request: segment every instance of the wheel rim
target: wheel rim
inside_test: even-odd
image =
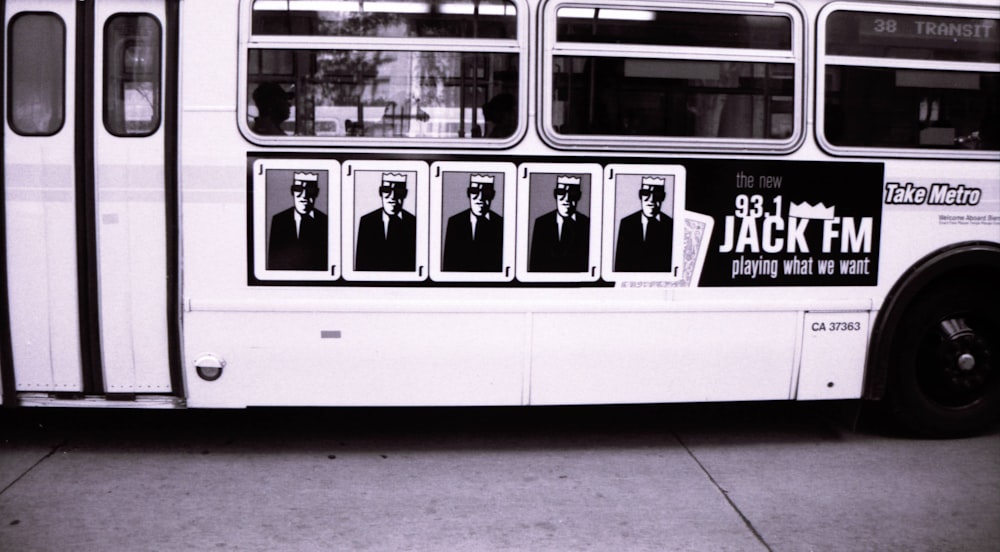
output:
[[[996,385],[995,355],[996,343],[992,327],[974,313],[960,313],[940,319],[936,325],[927,328],[923,334],[917,353],[917,384],[925,397],[943,407],[957,409],[973,406],[987,396]]]

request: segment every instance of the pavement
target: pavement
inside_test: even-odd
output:
[[[236,550],[511,551],[1000,551],[1000,426],[976,437],[948,440],[920,440],[879,422],[857,424],[852,403],[746,403],[651,406],[389,409],[272,409],[185,411],[26,409],[0,411],[0,551]]]

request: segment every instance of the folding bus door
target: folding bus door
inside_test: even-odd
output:
[[[10,324],[9,335],[13,369],[5,369],[5,377],[13,376],[17,391],[81,393],[87,388],[82,368],[78,257],[77,122],[76,103],[76,2],[7,0],[4,4],[4,70],[3,187],[7,286]]]

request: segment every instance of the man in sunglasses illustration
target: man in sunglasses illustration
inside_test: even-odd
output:
[[[355,269],[361,271],[398,271],[413,272],[416,267],[416,217],[402,208],[408,193],[406,174],[396,173],[382,173],[381,185],[378,190],[383,207],[361,217],[358,229]]]
[[[470,208],[450,217],[446,229],[442,267],[443,271],[476,272],[498,272],[502,271],[503,237],[503,218],[489,209],[496,194],[495,185],[495,176],[487,174],[472,174],[466,191],[469,201]]]
[[[616,272],[670,272],[672,267],[673,219],[661,211],[666,195],[666,181],[665,177],[643,176],[638,193],[642,209],[623,218],[619,225],[614,266]]]
[[[326,214],[315,208],[315,203],[319,193],[318,174],[303,172],[295,172],[290,190],[293,206],[272,216],[266,261],[266,267],[270,270],[327,270],[328,226]]]
[[[589,260],[589,241],[590,225],[588,217],[576,211],[578,204],[582,196],[580,176],[562,175],[556,177],[556,183],[553,193],[557,208],[535,219],[529,253],[528,272],[587,272]]]

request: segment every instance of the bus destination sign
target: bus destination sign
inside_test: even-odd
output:
[[[976,49],[984,47],[995,49],[1000,45],[1000,38],[996,20],[983,19],[927,16],[882,13],[867,13],[858,18],[858,34],[861,42],[886,44],[886,42],[903,47],[910,47],[920,43],[928,44],[936,48],[947,48],[965,50],[971,47]]]

